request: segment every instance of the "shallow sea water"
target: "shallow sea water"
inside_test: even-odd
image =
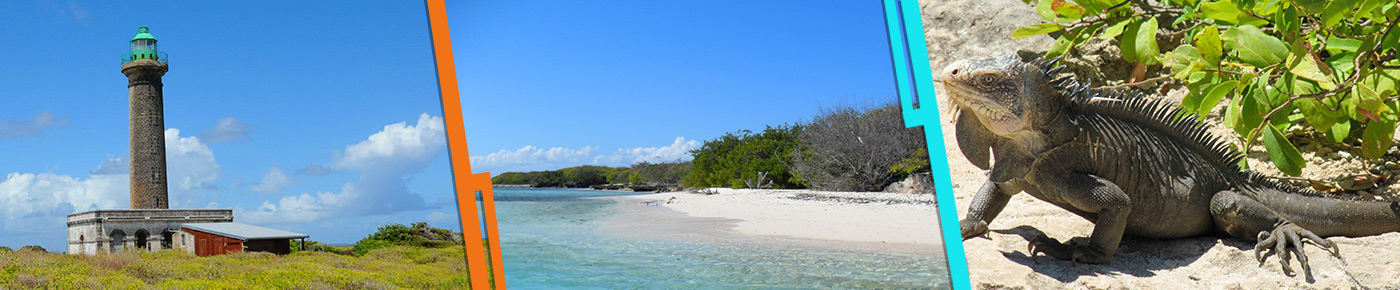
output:
[[[618,201],[586,197],[630,195],[630,193],[586,190],[498,188],[494,190],[507,286],[513,289],[881,289],[947,289],[948,285],[946,264],[943,256],[899,251],[883,251],[877,248],[821,247],[766,238],[735,235],[717,239],[674,239],[612,234],[608,222],[622,213]]]

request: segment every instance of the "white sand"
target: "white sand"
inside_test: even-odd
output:
[[[791,190],[715,189],[719,194],[709,195],[686,192],[670,192],[624,197],[639,202],[654,201],[657,206],[673,209],[693,217],[737,219],[734,230],[744,234],[785,236],[801,238],[858,242],[898,243],[933,246],[942,246],[933,195],[920,195],[873,192],[868,193]]]

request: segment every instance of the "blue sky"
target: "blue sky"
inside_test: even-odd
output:
[[[424,6],[421,2],[360,1],[312,4],[283,1],[152,2],[60,1],[4,1],[0,3],[0,26],[6,29],[0,51],[0,129],[0,246],[16,247],[33,244],[60,251],[65,249],[64,215],[96,208],[127,208],[128,113],[126,79],[119,71],[119,56],[128,50],[128,42],[139,26],[148,26],[170,58],[170,72],[164,77],[165,117],[172,208],[236,208],[236,221],[306,233],[314,240],[350,244],[384,224],[428,221],[437,226],[459,230],[442,127],[442,115]]]
[[[661,161],[689,158],[687,151],[727,132],[810,120],[823,106],[897,101],[881,6],[878,1],[628,1],[601,3],[590,1],[449,1],[447,5],[474,171],[492,172],[543,170],[587,164],[624,166],[640,160]]]

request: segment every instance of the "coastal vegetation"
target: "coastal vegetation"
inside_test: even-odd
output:
[[[628,167],[611,167],[588,165],[552,170],[524,172],[508,172],[500,174],[492,178],[493,184],[504,185],[526,185],[539,188],[562,187],[570,188],[587,187],[594,185],[613,184],[679,184],[682,178],[691,172],[691,162],[687,161],[683,162],[682,161],[658,163],[641,162]]]
[[[180,250],[167,250],[156,252],[128,252],[94,255],[71,255],[36,250],[0,251],[0,289],[101,289],[124,288],[138,289],[161,288],[190,289],[460,289],[468,287],[464,252],[460,244],[438,243],[426,234],[452,233],[460,242],[461,234],[429,227],[423,222],[412,226],[394,225],[381,227],[380,231],[366,238],[371,241],[393,241],[355,254],[350,246],[338,246],[309,242],[308,247],[322,250],[297,251],[283,256],[268,253],[242,252],[202,258]]]
[[[528,185],[534,187],[585,187],[608,184],[651,185],[660,184],[699,188],[717,187],[742,188],[814,189],[837,191],[877,191],[914,173],[930,171],[923,131],[917,128],[905,128],[898,104],[886,103],[862,107],[836,106],[824,109],[811,122],[766,126],[762,131],[738,130],[704,142],[702,146],[691,151],[691,161],[656,163],[641,162],[628,167],[609,167],[589,165],[543,171],[503,173],[493,178],[493,183],[500,185]]]

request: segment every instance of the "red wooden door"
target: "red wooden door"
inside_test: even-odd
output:
[[[220,236],[215,236],[210,244],[211,250],[211,255],[220,255],[225,254],[225,239]]]

